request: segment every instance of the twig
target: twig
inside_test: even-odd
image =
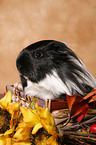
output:
[[[80,126],[88,123],[92,123],[96,118],[96,116],[90,119],[80,123],[80,122],[74,125],[72,125],[68,127],[62,126],[61,129],[62,130],[64,131],[67,130],[77,127],[79,127]]]
[[[92,133],[88,134],[80,133],[75,132],[71,131],[73,132],[67,131],[65,131],[65,134],[68,134],[81,137],[91,137],[93,141],[93,137],[96,142],[96,134],[90,134]]]

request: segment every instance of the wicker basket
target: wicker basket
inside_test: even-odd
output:
[[[51,112],[55,122],[56,127],[58,130],[61,136],[61,145],[78,145],[82,144],[87,145],[95,145],[96,143],[96,133],[90,133],[89,130],[88,126],[90,126],[95,123],[96,125],[96,101],[92,103],[90,107],[95,110],[95,113],[90,113],[90,110],[89,112],[81,122],[74,122],[73,120],[69,121],[69,117],[68,114],[69,114],[67,102],[62,99],[50,99],[44,100],[40,98],[38,98],[37,102],[39,106],[44,108],[48,107],[49,111]],[[9,85],[11,86],[6,86],[6,91],[11,90],[12,94],[20,99],[21,103],[23,100],[23,105],[27,106],[26,103],[28,104],[29,103],[32,101],[32,97],[24,96],[24,92],[18,89],[14,88],[14,85]],[[82,133],[83,131],[84,130],[88,131],[89,132]],[[35,99],[37,98],[36,96]]]

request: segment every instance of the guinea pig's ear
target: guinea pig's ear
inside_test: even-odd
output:
[[[69,51],[63,50],[58,50],[58,53],[66,57],[69,55],[68,52]]]
[[[55,44],[54,47],[55,51],[59,54],[60,54],[66,57],[68,56],[68,48],[65,44],[61,43],[62,44],[58,43],[60,44]]]

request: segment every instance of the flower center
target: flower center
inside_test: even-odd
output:
[[[11,116],[7,110],[5,109],[0,108],[0,133],[5,133],[9,128],[10,130],[10,122]]]
[[[32,144],[33,145],[38,145],[36,144],[41,145],[47,145],[46,140],[52,135],[48,134],[48,132],[43,128],[42,128],[38,130],[36,134],[32,135],[31,133],[30,137],[30,141]]]
[[[5,117],[1,115],[0,116],[0,130],[4,124]]]

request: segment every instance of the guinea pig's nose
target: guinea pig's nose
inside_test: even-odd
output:
[[[30,59],[30,55],[29,55],[28,51],[24,50],[22,51],[21,51],[17,58],[16,62],[16,66],[19,71],[23,69],[22,68],[26,67]]]
[[[21,68],[20,62],[19,64],[17,59],[16,64],[16,66],[18,70]]]
[[[16,66],[19,71],[21,67],[21,59],[19,55],[16,60]]]

